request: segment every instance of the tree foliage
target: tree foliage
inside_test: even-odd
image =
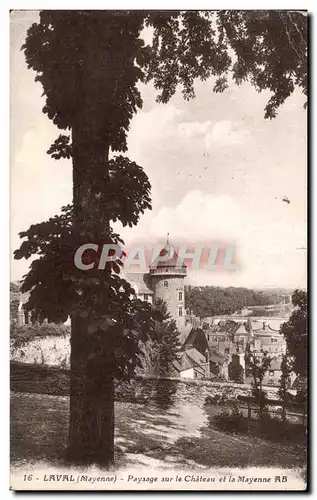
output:
[[[260,420],[266,416],[266,392],[262,389],[263,384],[263,380],[265,375],[269,368],[272,360],[266,351],[261,350],[260,352],[256,352],[250,348],[250,346],[248,343],[245,354],[246,369],[246,373],[252,377],[252,396],[254,397],[256,404],[258,408],[258,413]]]
[[[141,349],[142,353],[140,357],[142,366],[142,372],[147,375],[162,376],[167,376],[171,374],[172,370],[172,363],[178,359],[180,349],[179,338],[180,332],[177,330],[176,323],[171,317],[167,310],[167,307],[164,301],[158,299],[154,305],[153,310],[153,318],[155,322],[154,330],[156,335],[141,344]]]
[[[16,325],[18,321],[18,312],[20,301],[20,288],[17,282],[10,282],[10,326]]]
[[[18,283],[14,282],[10,282],[10,293],[13,294],[18,294],[20,291],[20,287]]]
[[[286,408],[290,398],[289,397],[288,389],[289,389],[291,381],[290,377],[293,368],[293,364],[288,352],[282,356],[281,369],[281,373],[279,389],[278,393],[280,399],[282,403],[282,420],[285,421],[286,419]]]
[[[37,338],[56,337],[62,337],[66,336],[70,334],[70,326],[62,324],[46,323],[42,324],[36,323],[37,324],[19,325],[11,325],[10,338],[12,347],[17,348]]]
[[[20,301],[19,300],[17,297],[10,297],[10,325],[12,325],[17,324],[18,320],[18,310]]]
[[[269,305],[274,303],[274,299],[269,294],[258,292],[242,287],[229,287],[225,288],[209,286],[201,287],[196,287],[188,286],[186,289],[186,309],[191,311],[200,318],[217,315],[229,315],[241,310],[248,306]]]
[[[34,23],[28,31],[27,40],[23,47],[28,66],[37,72],[36,80],[41,82],[47,101],[42,111],[61,129],[71,129],[78,116],[78,112],[83,106],[89,114],[88,120],[92,125],[98,120],[102,121],[102,140],[109,143],[115,151],[126,151],[126,133],[133,115],[142,104],[140,93],[136,86],[137,82],[143,79],[143,73],[136,61],[140,59],[144,43],[140,36],[143,23],[143,13],[132,12],[124,14],[112,11],[51,11],[47,10],[40,13],[40,23]]]
[[[149,51],[146,76],[147,81],[153,79],[155,87],[161,91],[158,98],[159,102],[167,102],[175,92],[178,85],[182,86],[183,95],[187,99],[194,97],[194,83],[197,78],[204,80],[212,76],[216,77],[214,91],[220,92],[227,88],[229,72],[237,85],[247,80],[259,91],[268,90],[273,93],[265,109],[265,118],[274,118],[278,108],[294,90],[297,84],[307,96],[307,18],[304,13],[287,11],[233,11],[222,10],[217,12],[203,11],[151,13],[145,22],[154,28],[153,45]]]
[[[185,99],[193,98],[195,80],[215,77],[214,92],[221,92],[227,89],[229,74],[238,85],[247,80],[259,91],[269,90],[272,94],[265,108],[265,118],[276,117],[277,110],[292,93],[297,85],[307,96],[307,16],[297,11],[223,11],[216,12],[208,11],[167,12],[124,11],[41,11],[39,23],[34,23],[28,32],[27,42],[24,47],[28,66],[37,72],[36,80],[41,82],[47,99],[43,111],[61,129],[71,129],[80,107],[86,104],[89,109],[92,123],[98,116],[103,116],[103,140],[111,144],[112,150],[123,151],[127,149],[126,139],[130,121],[134,113],[142,107],[142,98],[137,86],[138,82],[152,82],[159,93],[157,98],[158,102],[168,102],[179,87]],[[72,147],[69,136],[60,135],[48,151],[55,159],[72,156]],[[151,28],[153,34],[152,43],[147,46],[142,38],[143,27]],[[92,92],[85,92],[88,84]]]
[[[281,325],[280,332],[284,335],[289,353],[293,358],[293,370],[299,375],[306,377],[308,369],[308,303],[307,292],[300,290],[296,290],[292,296],[292,303],[295,308],[289,320]]]
[[[272,94],[265,108],[265,118],[272,118],[276,116],[277,110],[293,92],[296,86],[300,87],[307,97],[307,16],[297,11],[273,11],[220,11],[218,23],[221,32],[225,32],[227,42],[235,52],[236,58],[232,68],[233,79],[238,84],[248,80],[259,92],[269,90]]]
[[[229,363],[228,368],[228,372],[229,380],[232,380],[237,383],[243,384],[244,382],[244,371],[243,367],[239,364],[239,359],[234,359]]]

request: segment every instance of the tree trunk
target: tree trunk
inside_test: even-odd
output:
[[[114,394],[113,355],[110,345],[105,347],[101,354],[89,332],[89,328],[97,318],[90,316],[88,311],[88,317],[72,316],[71,321],[71,373],[69,433],[67,455],[68,460],[74,463],[88,464],[93,463],[108,467],[114,462]],[[101,199],[99,195],[100,191],[99,175],[102,171],[103,179],[107,179],[109,148],[92,116],[87,117],[82,111],[81,118],[73,127],[72,132],[73,160],[73,200],[75,215],[82,222],[84,231],[86,222],[96,221],[101,222],[104,229],[104,234],[95,234],[96,241],[91,243],[98,243],[109,230],[109,215],[102,209],[104,200],[106,196],[107,182],[104,187]]]
[[[261,420],[263,416],[263,408],[262,391],[262,382],[260,378],[259,385],[259,410],[260,408],[259,416]]]
[[[79,318],[72,318],[71,355],[70,415],[69,430],[69,437],[67,455],[68,460],[74,463],[85,464],[94,463],[105,466],[110,466],[114,460],[114,383],[111,371],[111,363],[107,364],[103,357],[99,360],[91,357],[93,346],[87,334],[89,322]]]

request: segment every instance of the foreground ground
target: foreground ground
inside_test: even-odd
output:
[[[218,410],[210,408],[208,412],[189,403],[167,407],[163,405],[147,404],[116,403],[116,464],[123,467],[193,467],[203,469],[213,467],[275,466],[289,468],[306,466],[306,448],[300,445],[277,443],[249,436],[234,436],[207,426],[208,414]],[[21,393],[11,393],[11,459],[13,464],[18,465],[47,461],[62,465],[65,454],[68,426],[68,397]]]

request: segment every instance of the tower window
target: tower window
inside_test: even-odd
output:
[[[164,281],[164,287],[168,287],[168,281]]]
[[[179,316],[183,316],[183,308],[181,307],[179,307]]]
[[[179,292],[179,301],[182,301],[183,300],[183,296],[182,292]]]
[[[144,300],[147,301],[148,301],[148,294],[144,294]]]

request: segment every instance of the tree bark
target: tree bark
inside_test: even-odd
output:
[[[68,440],[67,459],[73,463],[86,464],[93,463],[108,467],[114,462],[114,394],[113,355],[110,344],[100,351],[89,333],[89,328],[97,318],[90,316],[88,311],[88,317],[72,316],[71,321],[71,370],[69,435]],[[104,139],[98,126],[91,117],[87,118],[83,112],[79,121],[73,126],[72,133],[73,157],[73,204],[76,217],[81,220],[84,228],[87,221],[97,220],[102,223],[105,234],[109,228],[109,216],[102,208],[102,201],[106,196],[106,184],[100,199],[100,183],[94,182],[102,171],[103,178],[107,177],[109,147]],[[102,238],[103,234],[96,234],[97,243]]]
[[[72,463],[87,464],[94,463],[108,467],[114,462],[114,383],[110,362],[107,367],[107,361],[103,357],[99,360],[91,356],[93,347],[89,341],[87,334],[89,323],[81,318],[72,318],[71,349],[71,371],[69,435],[67,457]]]

